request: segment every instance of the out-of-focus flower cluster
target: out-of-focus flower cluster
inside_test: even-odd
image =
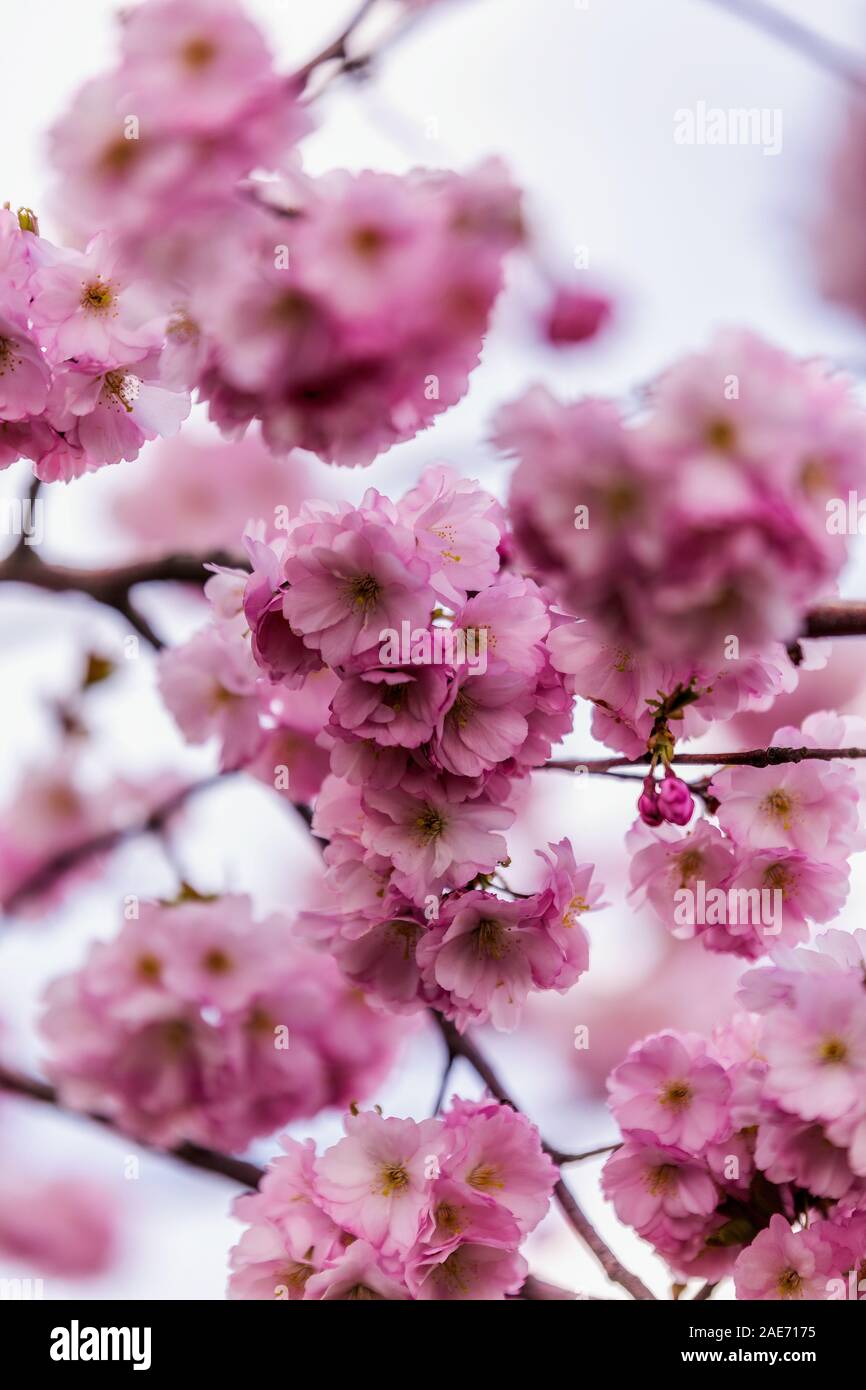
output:
[[[87,84],[53,133],[53,151],[65,212],[89,232],[107,227],[117,239],[127,268],[146,281],[170,316],[163,377],[174,386],[195,389],[226,436],[238,438],[253,420],[261,420],[264,439],[276,453],[303,446],[331,463],[365,465],[396,442],[410,438],[465,394],[502,281],[502,256],[523,238],[518,194],[496,160],[466,175],[417,170],[404,176],[336,171],[314,180],[302,172],[294,145],[310,126],[296,82],[277,73],[263,36],[232,0],[145,0],[123,26],[120,64],[114,72]],[[263,170],[275,174],[274,182],[248,176]]]
[[[837,759],[791,762],[769,767],[731,766],[715,773],[707,791],[718,825],[704,817],[686,834],[668,824],[652,828],[638,822],[629,833],[631,902],[647,902],[674,935],[684,939],[698,935],[708,949],[757,959],[779,945],[795,945],[809,938],[809,922],[825,924],[837,916],[848,894],[849,855],[865,846],[860,807],[865,784],[858,764]],[[866,744],[866,726],[861,719],[821,711],[807,717],[801,728],[779,728],[771,741],[774,746],[834,749]]]
[[[543,642],[555,620],[546,593],[503,561],[509,543],[500,507],[479,486],[437,466],[396,505],[370,489],[360,505],[308,503],[272,543],[250,540],[251,576],[222,572],[209,582],[215,625],[162,658],[162,694],[188,738],[220,735],[224,765],[245,764],[298,799],[318,791],[313,828],[326,842],[327,883],[335,894],[334,907],[301,916],[304,928],[336,957],[347,976],[394,1009],[413,1009],[433,1004],[463,1027],[490,1018],[500,1027],[514,1027],[529,989],[568,990],[588,965],[588,944],[579,916],[599,901],[592,866],[577,863],[567,839],[542,854],[545,875],[537,893],[515,898],[494,876],[508,854],[502,831],[512,824],[529,771],[547,760],[552,744],[571,730],[573,700],[548,658]],[[287,734],[294,744],[293,770],[280,756]],[[322,783],[322,759],[330,756],[330,773]]]
[[[126,829],[140,825],[159,809],[169,806],[175,796],[180,810],[183,783],[176,774],[165,773],[146,778],[115,777],[94,783],[74,739],[63,744],[52,757],[28,768],[0,814],[0,904],[14,903],[18,915],[40,915],[59,902],[78,881],[98,875],[115,836],[121,840]],[[76,852],[83,846],[89,846],[87,854]]]
[[[846,540],[828,520],[827,503],[866,483],[866,418],[846,379],[810,362],[800,362],[744,331],[727,331],[703,353],[685,358],[661,376],[636,419],[625,419],[614,402],[592,399],[565,405],[540,386],[498,412],[494,441],[519,461],[512,479],[510,511],[519,556],[526,569],[551,586],[568,611],[585,622],[556,628],[549,643],[555,665],[573,678],[575,690],[596,705],[596,736],[629,754],[642,752],[653,720],[646,700],[683,686],[701,697],[685,712],[684,736],[797,683],[782,646],[798,637],[806,609],[832,589],[846,556]]]
[[[471,1103],[455,1099],[444,1116],[422,1121],[381,1116],[377,1111],[354,1112],[345,1118],[346,1137],[317,1157],[313,1141],[280,1140],[286,1155],[273,1161],[256,1194],[237,1199],[234,1213],[249,1226],[232,1252],[229,1297],[238,1299],[429,1300],[499,1300],[519,1293],[528,1269],[517,1249],[546,1213],[557,1172],[527,1118],[496,1102]]]
[[[605,1164],[603,1185],[619,1216],[652,1243],[678,1274],[714,1280],[733,1272],[738,1297],[765,1299],[858,1299],[866,1252],[866,934],[831,930],[818,939],[816,949],[779,947],[772,965],[749,971],[741,982],[740,1001],[750,1011],[715,1033],[711,1039],[665,1032],[636,1045],[609,1078],[610,1104],[626,1142]]]
[[[298,1118],[311,1117],[326,1106],[344,1107],[376,1086],[393,1059],[399,1034],[396,1020],[372,1011],[329,961],[296,941],[286,920],[276,916],[255,922],[248,898],[232,895],[200,901],[184,893],[176,903],[141,904],[112,941],[94,943],[81,969],[55,980],[46,990],[42,1032],[50,1047],[47,1069],[66,1105],[110,1118],[122,1130],[148,1142],[170,1147],[185,1139],[234,1151]]]

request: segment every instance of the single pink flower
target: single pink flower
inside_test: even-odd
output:
[[[724,1069],[708,1056],[703,1040],[693,1036],[661,1033],[631,1048],[625,1059],[609,1077],[610,1106],[624,1132],[641,1131],[653,1135],[658,1142],[698,1156],[708,1145],[723,1140],[732,1129],[728,1104],[732,1088]]]
[[[345,1116],[346,1137],[324,1152],[316,1165],[316,1192],[323,1208],[339,1225],[387,1255],[400,1246],[412,1246],[430,1207],[432,1196],[431,1180],[448,1145],[441,1120],[433,1119],[417,1123],[410,1119],[384,1118],[373,1110]]]

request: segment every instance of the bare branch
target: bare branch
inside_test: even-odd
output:
[[[196,1144],[184,1143],[167,1150],[135,1140],[141,1147],[158,1154],[167,1155],[195,1168],[220,1175],[249,1188],[256,1189],[265,1171],[248,1161]],[[120,1133],[109,1118],[98,1114],[71,1110],[61,1103],[55,1087],[7,1068],[0,1066],[0,1089],[35,1101],[53,1106],[71,1115],[87,1119],[115,1132]]]

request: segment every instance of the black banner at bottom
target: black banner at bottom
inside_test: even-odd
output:
[[[597,1301],[577,1298],[540,1306],[515,1299],[486,1315],[472,1302],[471,1323],[463,1323],[458,1304],[372,1307],[368,1301],[353,1314],[323,1306],[229,1302],[0,1302],[0,1335],[7,1357],[14,1354],[16,1371],[48,1373],[49,1383],[98,1377],[108,1368],[112,1375],[219,1374],[291,1374],[300,1361],[320,1361],[322,1375],[333,1375],[333,1357],[345,1343],[332,1338],[349,1336],[357,1353],[375,1348],[379,1373],[383,1356],[421,1335],[443,1350],[453,1333],[460,1337],[461,1363],[473,1344],[485,1365],[531,1336],[537,1352],[542,1352],[545,1335],[568,1336],[576,1367],[586,1354],[602,1362],[595,1373],[636,1371],[643,1376],[680,1367],[760,1367],[771,1374],[793,1367],[808,1367],[826,1379],[828,1373],[857,1366],[866,1321],[850,1302],[665,1302]],[[558,1363],[565,1348],[559,1341]]]

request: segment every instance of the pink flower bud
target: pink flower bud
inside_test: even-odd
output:
[[[640,817],[644,824],[653,827],[661,825],[663,818],[659,808],[659,799],[654,779],[650,773],[644,780],[644,790],[640,796],[637,804]]]
[[[663,819],[677,825],[686,825],[690,819],[694,808],[693,798],[687,785],[668,769],[658,791],[658,809]]]
[[[575,345],[593,339],[611,317],[612,309],[610,301],[600,295],[561,286],[556,292],[547,313],[544,325],[545,337],[552,346],[559,347]]]

